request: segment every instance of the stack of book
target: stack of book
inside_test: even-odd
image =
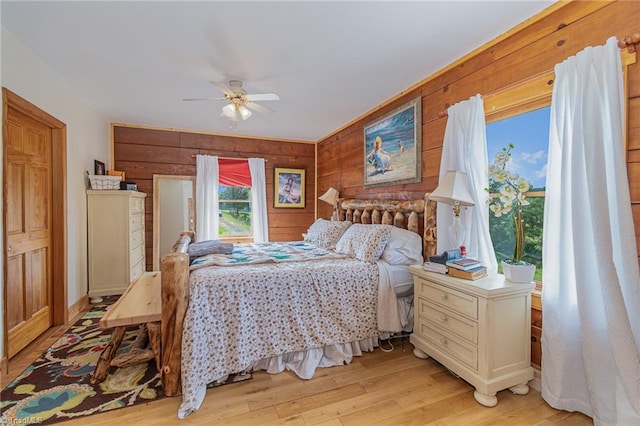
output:
[[[466,257],[449,261],[445,264],[449,267],[448,272],[450,276],[471,280],[476,280],[487,276],[487,268],[480,261]]]
[[[447,266],[444,264],[432,262],[425,262],[423,265],[423,269],[426,271],[434,272],[442,274],[447,274]]]

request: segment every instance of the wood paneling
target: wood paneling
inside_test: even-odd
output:
[[[574,2],[559,8],[545,17],[488,45],[469,56],[458,61],[425,81],[415,89],[399,97],[383,107],[374,109],[348,126],[318,142],[318,188],[333,186],[341,189],[341,197],[379,198],[385,194],[404,191],[413,198],[436,187],[439,168],[439,151],[442,146],[446,118],[441,114],[447,107],[476,94],[488,95],[553,69],[554,65],[590,45],[601,45],[611,36],[623,37],[637,31],[640,20],[640,9],[632,2],[617,1],[613,2]],[[391,186],[367,190],[363,190],[363,125],[386,113],[411,98],[417,89],[422,95],[422,113],[423,178],[421,184]],[[637,64],[629,67],[629,94],[632,99],[640,95],[640,69]],[[637,126],[630,123],[629,147],[640,148]],[[640,116],[638,100],[631,99],[629,118]],[[640,192],[640,182],[632,179],[632,191]],[[340,157],[337,151],[350,153],[347,158]],[[532,83],[531,87],[537,87],[537,83]]]
[[[640,94],[635,98],[629,99],[628,110],[628,123],[627,146],[629,150],[636,150],[640,149]],[[640,74],[640,68],[637,64],[630,67],[634,72],[629,72],[629,75]]]
[[[307,143],[256,139],[223,135],[202,134],[182,131],[151,129],[138,126],[114,125],[113,131],[114,161],[113,169],[125,171],[127,180],[136,182],[138,190],[147,194],[145,209],[147,271],[152,269],[153,215],[153,174],[196,176],[196,154],[217,155],[221,157],[242,158],[260,157],[266,160],[267,205],[269,221],[269,232],[271,241],[282,241],[301,240],[302,234],[314,220],[315,194],[315,145]],[[302,209],[273,209],[273,171],[274,167],[285,167],[304,168],[306,172],[306,207]]]

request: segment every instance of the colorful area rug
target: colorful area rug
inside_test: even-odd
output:
[[[151,401],[163,398],[161,379],[153,361],[122,368],[111,368],[108,377],[101,383],[91,385],[90,379],[100,354],[109,341],[111,330],[100,330],[99,321],[109,305],[117,300],[117,297],[105,298],[103,303],[93,305],[91,309],[43,354],[37,359],[1,392],[0,405],[0,424],[51,424],[79,417]],[[117,354],[128,352],[139,331],[139,327],[135,326],[128,329]],[[229,377],[226,382],[209,386],[215,386],[250,379],[251,374]]]

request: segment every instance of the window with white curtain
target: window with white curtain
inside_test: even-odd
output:
[[[219,235],[222,240],[228,237],[241,237],[252,238],[252,206],[251,187],[233,186],[219,185],[218,195],[219,217]]]
[[[511,143],[515,146],[507,169],[529,180],[531,187],[526,193],[526,199],[530,204],[522,209],[525,226],[525,244],[523,260],[536,265],[535,281],[541,281],[543,267],[542,262],[542,245],[543,223],[549,129],[550,108],[549,106],[524,112],[517,111],[514,115],[503,117],[487,124],[487,148],[489,164],[492,164],[496,154]],[[512,258],[514,250],[514,223],[511,215],[497,217],[491,212],[489,218],[490,232],[499,267],[501,269],[501,261]],[[494,186],[489,188],[490,196],[495,197],[499,196]]]

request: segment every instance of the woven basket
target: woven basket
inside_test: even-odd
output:
[[[119,190],[120,188],[121,176],[95,175],[89,175],[90,186],[92,190]]]

